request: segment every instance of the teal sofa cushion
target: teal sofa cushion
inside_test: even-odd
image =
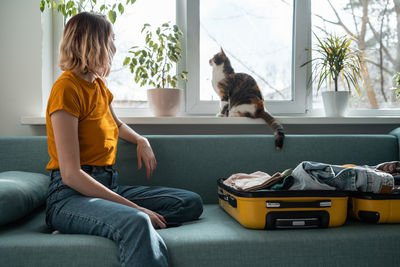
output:
[[[38,173],[15,171],[0,172],[0,225],[6,224],[21,218],[28,214],[45,202],[47,190],[49,182],[49,176]]]
[[[105,266],[110,267],[120,267],[118,246],[112,240],[102,237],[89,235],[67,234],[52,234],[52,229],[48,228],[45,222],[45,207],[40,207],[33,212],[18,221],[0,227],[0,267],[25,267],[29,266],[36,267],[101,267]]]
[[[398,254],[400,235],[400,224],[367,224],[350,219],[341,227],[321,229],[275,230],[247,230],[217,205],[204,205],[204,212],[199,220],[186,223],[179,227],[157,230],[168,247],[171,267],[196,267],[200,266],[215,267],[269,267],[283,266],[310,267],[328,267],[349,266],[354,267],[377,266],[400,266],[400,258]],[[0,266],[15,267],[37,266],[44,267],[88,267],[95,266],[120,267],[118,246],[112,241],[103,237],[75,234],[51,234],[45,223],[45,212],[43,208],[12,224],[0,228]]]

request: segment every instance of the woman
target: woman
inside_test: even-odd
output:
[[[46,221],[49,226],[63,233],[90,234],[110,238],[119,245],[121,266],[168,266],[168,257],[167,248],[155,229],[165,228],[168,222],[179,223],[199,218],[202,212],[202,201],[199,195],[189,191],[163,187],[121,186],[117,185],[117,173],[112,166],[115,162],[118,136],[137,145],[138,169],[145,165],[148,180],[156,167],[156,160],[148,140],[138,134],[117,118],[110,103],[114,97],[105,85],[104,78],[109,74],[112,60],[115,50],[112,26],[103,16],[85,12],[72,17],[65,27],[60,48],[59,65],[64,72],[54,84],[47,104],[46,120],[50,160],[46,168],[51,171],[51,182],[49,188],[46,211]]]

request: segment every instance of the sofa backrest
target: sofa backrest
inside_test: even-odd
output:
[[[205,203],[217,203],[217,190],[216,181],[220,178],[226,178],[235,173],[250,173],[256,171],[263,171],[272,174],[290,168],[294,168],[302,161],[314,161],[335,164],[345,164],[350,163],[362,165],[375,165],[382,162],[399,160],[399,148],[397,136],[391,135],[287,135],[283,149],[280,153],[274,149],[274,140],[272,135],[186,135],[164,136],[147,136],[156,155],[158,165],[150,181],[146,180],[144,168],[140,172],[137,168],[136,146],[123,140],[119,142],[115,169],[120,173],[118,179],[120,184],[142,185],[158,185],[183,188],[197,192],[202,196]],[[15,170],[49,173],[44,169],[48,161],[46,137],[0,137],[0,171]]]

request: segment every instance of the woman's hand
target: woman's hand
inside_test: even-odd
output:
[[[155,169],[157,164],[156,159],[153,152],[151,147],[147,139],[143,137],[141,137],[137,142],[137,149],[138,167],[139,171],[142,168],[142,164],[144,164],[146,169],[146,178],[149,180],[152,174],[152,173]]]
[[[139,210],[147,214],[150,218],[152,224],[155,229],[162,229],[166,228],[166,221],[164,218],[164,217],[157,213],[148,209],[141,207],[140,206]]]

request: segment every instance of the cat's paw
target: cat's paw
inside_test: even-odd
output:
[[[217,116],[215,117],[227,117],[223,114],[221,113],[219,113],[215,115]]]
[[[280,151],[282,149],[285,137],[284,133],[280,131],[275,134],[275,146],[277,151]]]

